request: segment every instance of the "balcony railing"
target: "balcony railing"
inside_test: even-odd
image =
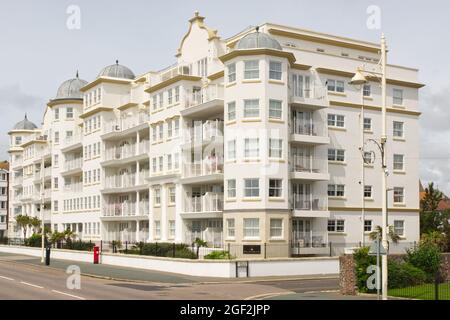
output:
[[[291,118],[291,126],[290,128],[291,134],[295,134],[311,136],[324,136],[326,135],[325,130],[325,125],[315,121],[296,118],[292,117],[294,118]]]
[[[191,75],[191,69],[189,65],[180,64],[176,64],[169,67],[161,71],[160,72],[159,82],[164,82],[165,81],[173,78],[179,75]]]
[[[125,188],[132,187],[136,185],[136,173],[133,173],[129,174],[124,174],[120,175],[108,176],[105,179],[105,188]]]
[[[218,174],[223,173],[223,158],[215,157],[211,158],[198,163],[192,163],[184,164],[184,168],[183,177],[195,177],[214,174]]]
[[[198,238],[207,242],[209,247],[219,248],[223,247],[223,231],[216,228],[208,229],[210,228],[207,229],[203,231],[186,231],[185,236],[185,240],[187,244],[191,244]]]
[[[206,212],[219,212],[223,211],[223,193],[206,193],[205,195],[197,197],[190,197],[186,199],[185,204],[185,212],[195,213]]]
[[[184,138],[185,143],[200,143],[203,141],[209,141],[218,136],[223,136],[224,124],[223,120],[209,120],[201,125],[196,126],[188,128],[186,132],[185,139]]]
[[[62,147],[64,148],[81,142],[82,139],[81,134],[76,134],[78,135],[75,135],[67,137],[63,140]]]
[[[126,145],[118,147],[107,148],[105,151],[105,159],[108,160],[121,160],[127,158],[132,157],[136,155],[136,144],[128,144],[130,145]]]
[[[328,201],[326,196],[321,196],[310,194],[293,194],[292,201],[292,207],[294,210],[309,211],[324,211],[328,210]]]
[[[307,231],[293,231],[291,237],[291,249],[308,248],[322,248],[328,246],[328,236],[327,232]]]
[[[102,211],[104,217],[116,217],[133,216],[137,216],[137,210],[136,202],[131,202],[127,201],[122,203],[111,203],[105,204],[103,208],[103,213]],[[148,215],[149,211],[149,206],[148,201],[140,201],[139,204],[139,215]]]
[[[140,113],[137,115],[123,118],[108,122],[105,126],[104,133],[119,132],[127,130],[138,126],[145,123],[150,120],[149,114],[145,113]]]
[[[68,184],[64,186],[64,190],[68,192],[82,192],[83,190],[83,183],[79,182],[80,183],[76,183]]]
[[[214,85],[209,85],[196,92],[186,91],[185,108],[188,108],[212,101],[216,99],[223,100],[224,98],[224,89],[223,85],[216,84]]]
[[[83,158],[74,158],[76,159],[69,160],[65,162],[64,169],[66,171],[82,168],[83,162]]]
[[[318,173],[322,173],[326,171],[326,163],[325,159],[318,157],[310,155],[293,155],[291,158],[290,168],[291,172],[299,172]]]

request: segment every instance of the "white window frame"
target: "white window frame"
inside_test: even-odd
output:
[[[269,190],[268,194],[269,198],[282,198],[283,196],[283,180],[281,179],[269,179]]]
[[[259,99],[245,99],[244,102],[244,112],[243,117],[246,118],[259,118],[260,114],[260,106]]]
[[[244,239],[260,239],[260,235],[259,218],[244,218],[243,221],[243,231]]]
[[[393,169],[394,171],[398,171],[402,172],[405,170],[404,155],[402,154],[394,154],[393,157]],[[401,161],[397,161],[400,160],[397,158],[401,158]],[[401,167],[398,166],[401,165]]]
[[[269,117],[270,119],[274,119],[281,120],[282,118],[282,101],[280,100],[269,99]]]
[[[259,198],[260,196],[260,187],[259,178],[248,178],[244,179],[244,197],[247,198]]]
[[[283,70],[283,65],[281,61],[278,61],[272,60],[270,61],[269,62],[269,78],[270,80],[274,80],[281,81],[282,79]]]
[[[236,63],[232,63],[227,66],[228,76],[228,83],[232,83],[236,81]]]
[[[269,138],[269,158],[280,159],[282,159],[283,155],[283,140],[281,139],[275,139]]]
[[[259,79],[260,77],[260,72],[259,67],[260,61],[258,60],[248,60],[244,61],[244,80],[252,80]]]
[[[270,221],[270,238],[275,239],[279,239],[283,238],[283,219],[279,218],[271,218]],[[279,222],[279,225],[274,225],[274,222]]]
[[[402,89],[394,88],[393,91],[393,105],[403,106],[404,99],[403,96],[403,91]]]
[[[244,158],[249,159],[254,159],[259,158],[259,138],[245,138],[244,143]]]

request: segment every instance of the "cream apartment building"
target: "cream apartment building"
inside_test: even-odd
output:
[[[176,63],[160,71],[137,75],[118,62],[101,70],[97,78],[88,82],[76,77],[63,83],[45,109],[42,126],[38,127],[25,118],[10,131],[12,193],[11,212],[40,216],[55,230],[73,229],[82,240],[102,240],[178,242],[190,243],[197,238],[205,239],[211,247],[235,246],[241,255],[262,254],[263,247],[280,256],[329,253],[329,242],[351,247],[362,241],[362,227],[366,238],[381,222],[381,201],[380,156],[370,139],[381,140],[381,89],[375,76],[361,89],[348,84],[358,67],[375,72],[381,55],[378,44],[267,23],[225,39],[204,24],[204,17],[195,13],[176,53]],[[388,65],[387,155],[389,224],[402,236],[401,242],[410,243],[419,239],[418,144],[419,94],[418,70],[402,66]],[[364,167],[364,183],[361,179],[363,152],[368,160]],[[365,145],[361,152],[362,124],[363,120]],[[365,112],[361,120],[362,99]],[[360,218],[364,207],[365,221]]]

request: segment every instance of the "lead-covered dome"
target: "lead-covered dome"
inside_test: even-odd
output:
[[[248,34],[239,40],[236,47],[238,50],[247,49],[255,49],[264,48],[268,49],[283,50],[279,42],[266,33],[261,32],[257,31],[253,33]]]
[[[55,99],[79,99],[83,97],[83,95],[80,91],[80,89],[88,84],[88,82],[79,78],[78,75],[78,71],[76,77],[76,78],[68,80],[62,83],[58,89],[57,94]]]
[[[99,77],[103,77],[101,76],[116,78],[130,79],[134,79],[135,78],[135,74],[127,67],[119,64],[118,60],[116,60],[116,64],[111,65],[106,67],[102,69],[98,76]]]
[[[14,126],[13,130],[33,130],[37,128],[37,126],[32,122],[28,120],[27,116],[26,114],[24,120],[19,122]]]

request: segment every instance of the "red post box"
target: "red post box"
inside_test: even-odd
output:
[[[99,260],[100,250],[98,246],[94,246],[93,248],[94,260],[94,264],[98,264],[99,262]]]

